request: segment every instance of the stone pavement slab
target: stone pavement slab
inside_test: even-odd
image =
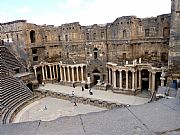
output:
[[[167,106],[166,105],[159,102],[152,102],[154,103],[149,103],[142,105],[134,107],[135,106],[127,108],[143,123],[148,127],[149,127],[150,130],[154,132],[163,132],[173,130],[180,128],[180,113],[177,111]],[[170,103],[172,101],[170,100],[169,100]],[[168,101],[168,99],[166,100]]]
[[[59,119],[47,122],[41,122],[41,123],[36,134],[34,135],[84,135],[84,132],[83,127],[81,123],[82,123],[80,117],[81,116],[77,116],[73,117],[67,117],[59,118]]]
[[[173,132],[168,132],[164,134],[161,135],[180,135],[180,131],[171,131]]]
[[[100,113],[91,113],[87,115],[81,115],[86,135],[153,135],[139,120],[130,113],[128,109],[124,108],[118,108],[120,109],[115,109],[108,111],[104,111]]]
[[[163,99],[159,100],[159,103],[161,103],[167,106],[168,107],[169,107],[174,110],[180,112],[180,99],[176,98],[175,99],[171,98],[173,99],[170,99],[166,100],[168,99]]]
[[[40,121],[36,121],[32,122],[27,122],[15,124],[12,124],[0,125],[0,135],[35,135],[37,130],[38,130],[38,127],[40,123]]]
[[[97,89],[92,88],[93,94],[94,95],[90,95],[88,90],[86,89],[82,92],[81,88],[80,86],[75,88],[67,86],[65,86],[57,84],[45,84],[45,86],[41,86],[37,89],[42,90],[49,90],[54,92],[58,92],[68,94],[72,94],[72,91],[74,91],[74,94],[77,96],[89,98],[100,99],[100,100],[109,101],[111,102],[123,104],[136,105],[147,103],[149,100],[148,98],[144,98],[130,95],[118,94],[114,93],[111,91],[95,90]]]

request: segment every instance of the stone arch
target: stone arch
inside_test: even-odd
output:
[[[169,37],[170,31],[168,27],[164,27],[163,30],[163,37]]]
[[[35,32],[36,31],[32,30],[30,32],[30,37],[31,43],[35,43]]]
[[[94,69],[92,73],[99,73],[101,72],[97,69]]]

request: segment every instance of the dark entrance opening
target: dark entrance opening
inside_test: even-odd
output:
[[[100,80],[100,76],[98,75],[94,75],[94,85],[95,85],[99,82],[96,80]]]
[[[149,85],[149,71],[144,69],[143,69],[141,73],[142,77],[142,88],[141,86],[142,90],[143,91],[148,91]]]
[[[30,37],[31,43],[35,43],[35,31],[31,30],[30,33]]]
[[[41,84],[42,84],[42,76],[43,75],[39,74],[37,76],[38,83]]]
[[[149,86],[149,84],[148,80],[142,80],[142,92],[144,90],[148,90]]]
[[[32,83],[28,83],[26,86],[32,91],[33,91]]]

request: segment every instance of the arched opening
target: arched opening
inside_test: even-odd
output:
[[[123,30],[123,38],[127,38],[127,34],[126,30]]]
[[[97,58],[98,49],[96,48],[94,48],[93,52],[94,50],[94,59],[98,59]]]
[[[93,83],[95,86],[98,82],[99,79],[100,81],[100,71],[97,69],[96,69],[92,72],[93,74]]]
[[[35,43],[35,32],[36,31],[32,30],[30,32],[30,37],[31,43]]]
[[[163,30],[163,37],[169,37],[170,30],[166,27],[164,27]]]
[[[149,29],[145,29],[145,37],[149,37],[150,30]]]
[[[91,73],[99,73],[101,72],[97,69],[96,69]]]

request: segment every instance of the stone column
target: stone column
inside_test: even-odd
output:
[[[120,85],[120,89],[122,89],[122,70],[119,70],[119,79],[120,83],[119,81]]]
[[[111,86],[111,69],[109,67],[109,83]]]
[[[63,67],[64,75],[64,80],[66,83],[66,77],[65,66],[61,66]]]
[[[61,65],[59,65],[60,67],[60,81],[63,81],[63,76],[62,72],[63,72]]]
[[[34,68],[34,73],[37,80],[37,72],[36,71],[37,67],[35,65]]]
[[[79,76],[78,67],[76,67],[77,78],[77,82],[79,82]]]
[[[148,91],[151,91],[151,72],[149,70],[149,86]]]
[[[153,71],[152,74],[152,92],[156,91],[155,90],[155,76],[156,72]]]
[[[55,76],[55,72],[54,65],[52,65],[53,69],[53,79],[57,78]]]
[[[139,88],[141,91],[141,81],[142,83],[141,74],[141,70],[139,68],[138,72],[139,70]]]
[[[116,71],[117,70],[113,69],[113,88],[116,88]]]
[[[137,88],[137,70],[135,70],[135,91]]]
[[[69,67],[70,69],[69,65],[67,68],[68,72],[68,82],[72,81],[70,79],[70,74]]]
[[[71,69],[72,67],[72,81],[74,84],[74,67],[72,65]]]
[[[42,65],[42,74],[43,80],[45,80],[44,69],[44,65]]]
[[[51,65],[49,65],[50,73],[50,78],[52,81],[52,74]]]
[[[47,69],[47,65],[45,65],[45,74],[47,80],[48,78]]]
[[[161,81],[161,86],[164,87],[165,75],[164,71],[162,71],[160,79]]]
[[[126,74],[126,90],[128,90],[128,70],[125,70]]]
[[[83,67],[82,65],[81,70],[82,82],[84,82],[84,75],[83,71]]]
[[[132,91],[135,91],[135,71],[134,70],[130,71],[132,72]]]
[[[59,78],[58,73],[58,65],[56,65],[56,77]]]

